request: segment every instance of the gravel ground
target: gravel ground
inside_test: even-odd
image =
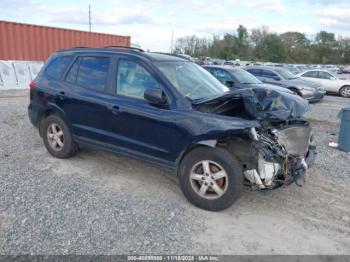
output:
[[[338,97],[328,97],[321,103],[311,105],[312,111],[308,116],[312,121],[315,131],[319,154],[316,165],[309,173],[306,185],[301,188],[293,186],[272,191],[257,192],[246,189],[234,206],[222,212],[209,212],[198,209],[188,203],[181,193],[174,176],[168,172],[137,161],[93,150],[82,150],[73,158],[66,160],[55,159],[48,154],[36,130],[29,122],[26,110],[28,102],[27,91],[1,91],[0,99],[0,254],[130,254],[134,253],[155,254],[302,254],[350,254],[350,184],[349,154],[327,146],[328,142],[336,139],[340,122],[332,118],[341,107],[350,102]]]

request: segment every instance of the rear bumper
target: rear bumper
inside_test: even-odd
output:
[[[38,109],[34,104],[30,103],[28,107],[28,116],[30,121],[33,125],[34,126],[38,128],[39,126],[39,120],[40,122],[39,116]]]

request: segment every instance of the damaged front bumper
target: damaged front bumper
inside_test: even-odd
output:
[[[313,137],[311,134],[311,126],[305,121],[294,125],[286,126],[279,129],[270,128],[257,131],[254,127],[249,131],[254,142],[256,164],[255,168],[249,169],[244,171],[245,178],[254,189],[273,189],[285,185],[289,185],[294,182],[300,187],[305,183],[305,179],[308,169],[313,166],[317,155],[316,148],[312,143]]]

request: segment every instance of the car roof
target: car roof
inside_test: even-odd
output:
[[[279,67],[263,66],[249,66],[245,68],[250,69],[263,69],[274,70],[272,71],[283,69],[283,67]]]
[[[177,55],[164,53],[159,53],[145,52],[141,49],[124,47],[75,47],[73,48],[63,49],[58,51],[56,54],[87,54],[91,53],[108,54],[129,54],[133,56],[146,58],[154,62],[167,62],[171,61],[180,62],[190,62],[189,60],[183,57]]]
[[[217,68],[226,70],[231,71],[239,70],[243,70],[242,68],[229,66],[219,65],[204,65],[203,68]]]

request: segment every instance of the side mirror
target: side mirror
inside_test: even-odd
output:
[[[149,88],[151,89],[146,89],[144,93],[144,99],[150,103],[150,104],[157,105],[163,105],[167,103],[167,99],[165,94],[162,89],[158,88]]]
[[[274,78],[273,79],[277,81],[280,81],[282,79],[278,76],[276,75],[272,77]]]
[[[233,87],[235,83],[233,82],[235,81],[229,80],[225,81],[224,84],[228,87]]]

